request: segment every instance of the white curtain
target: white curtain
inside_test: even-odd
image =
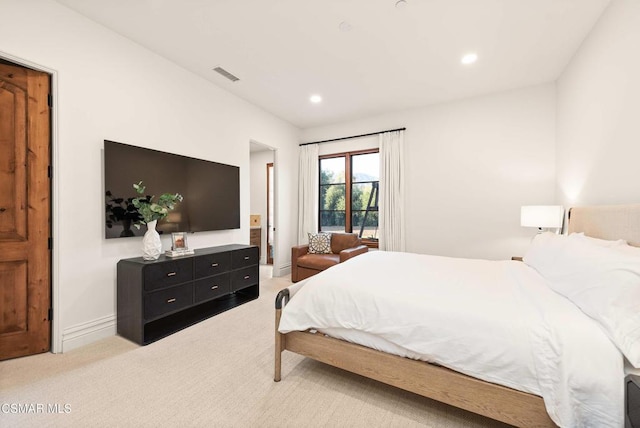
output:
[[[379,249],[389,251],[405,251],[404,192],[404,164],[403,143],[404,131],[394,131],[380,134],[379,139],[380,165],[379,202]]]
[[[317,144],[311,144],[300,146],[299,155],[298,224],[298,245],[302,245],[308,243],[308,232],[318,232],[319,166],[319,149]]]

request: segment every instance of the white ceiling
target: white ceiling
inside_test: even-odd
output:
[[[426,105],[552,81],[557,78],[611,0],[406,0],[406,8],[395,8],[395,0],[56,0],[61,3],[119,33],[250,102],[302,128],[317,126],[365,117],[385,112]],[[461,66],[460,57],[468,51],[478,52],[479,60],[472,66]],[[233,83],[211,70],[218,65],[239,77],[240,81]],[[322,94],[323,103],[310,104],[309,95]],[[340,31],[339,26],[344,20],[352,26],[351,31]]]

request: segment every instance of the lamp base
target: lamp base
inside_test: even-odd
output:
[[[561,234],[562,229],[560,228],[546,228],[538,227],[538,234],[540,234],[546,232],[551,232],[557,234]]]

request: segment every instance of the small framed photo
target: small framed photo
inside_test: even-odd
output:
[[[175,233],[172,233],[172,250],[175,251],[184,251],[188,250],[186,233],[184,232],[179,232]]]

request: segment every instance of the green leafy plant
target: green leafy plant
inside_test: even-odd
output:
[[[152,195],[141,196],[132,199],[132,203],[140,215],[141,219],[134,224],[136,228],[140,228],[140,224],[146,224],[155,220],[160,220],[166,217],[170,211],[174,209],[176,204],[184,199],[179,193],[172,194],[168,193],[164,193],[158,198],[157,202],[153,202],[154,196]],[[139,195],[144,195],[145,187],[140,180],[140,182],[132,185]]]

